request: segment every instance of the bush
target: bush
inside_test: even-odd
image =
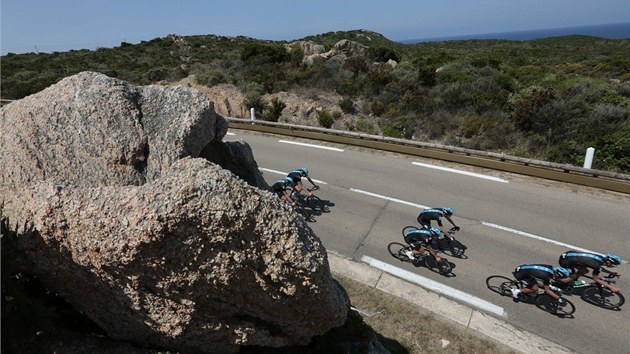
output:
[[[318,116],[319,125],[325,128],[331,128],[333,123],[334,123],[334,120],[332,116],[329,112],[325,111],[319,111],[321,112],[317,112]]]
[[[339,101],[339,105],[342,111],[347,114],[352,114],[356,113],[356,110],[354,106],[354,103],[351,98],[347,97],[346,97]]]
[[[286,108],[286,104],[277,98],[273,98],[271,102],[271,106],[268,106],[266,112],[262,115],[262,119],[266,121],[278,122],[284,108]]]

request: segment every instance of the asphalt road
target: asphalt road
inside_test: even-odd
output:
[[[568,297],[578,308],[573,318],[556,318],[529,304],[515,302],[510,298],[500,296],[486,289],[485,278],[495,274],[509,276],[516,266],[529,263],[557,264],[559,254],[571,248],[580,248],[600,253],[614,252],[626,260],[630,259],[630,196],[611,192],[445,162],[342,145],[236,130],[231,130],[225,140],[244,140],[251,146],[256,160],[267,182],[271,184],[293,168],[308,167],[312,178],[322,182],[317,195],[330,203],[330,212],[315,216],[310,225],[328,249],[359,261],[366,256],[418,274],[501,307],[505,310],[509,323],[581,353],[630,353],[630,316],[627,303],[620,311],[605,310],[586,303],[577,296]],[[468,246],[467,259],[448,258],[454,265],[454,276],[446,278],[425,268],[398,261],[388,254],[387,245],[394,241],[402,242],[401,228],[417,224],[416,217],[422,206],[430,207],[449,206],[455,210],[454,220],[462,229],[457,235],[458,239]],[[618,284],[628,295],[628,266],[626,262],[617,270],[624,274]],[[293,144],[284,141],[298,142],[332,148],[336,150]],[[430,166],[448,167],[455,171],[436,169]],[[463,172],[480,174],[474,176]]]

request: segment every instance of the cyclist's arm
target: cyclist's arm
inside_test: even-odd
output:
[[[442,259],[437,254],[429,243],[425,244],[424,245],[424,246],[429,252],[433,257],[435,260],[439,262]]]
[[[314,186],[316,186],[316,185],[310,177],[310,176],[307,175],[306,177],[310,183]]]
[[[454,226],[452,227],[458,227],[448,215],[444,215],[447,220]]]
[[[607,273],[612,275],[616,277],[620,277],[620,274],[616,272],[609,270],[603,267],[600,268],[600,269]]]
[[[619,292],[620,290],[621,289],[617,287],[604,281],[599,278],[599,274],[595,274],[592,278],[595,282],[603,286],[608,288],[613,292]]]
[[[543,286],[546,293],[550,296],[555,300],[557,300],[561,297],[559,295],[552,290],[548,284],[544,284]]]

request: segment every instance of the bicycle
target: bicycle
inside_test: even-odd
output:
[[[412,250],[412,247],[398,242],[393,242],[388,245],[388,251],[393,257],[405,262],[411,262],[413,263],[421,261],[428,268],[435,271],[440,274],[446,276],[452,272],[452,267],[446,258],[442,258],[438,264],[426,248],[422,254],[415,255],[415,259],[413,260],[408,257],[406,253]]]
[[[542,289],[542,287],[539,287],[538,291],[527,295],[520,293],[517,300],[526,302],[532,299],[536,306],[544,311],[560,317],[567,317],[572,315],[575,311],[575,307],[573,303],[563,297],[563,303],[560,303]],[[523,282],[515,279],[499,275],[494,275],[486,278],[486,285],[490,290],[503,296],[507,296],[512,297],[512,289],[522,289],[524,286]],[[560,289],[554,286],[550,288],[559,295],[562,293]]]
[[[566,284],[556,282],[555,285],[565,294],[572,295],[581,293],[581,297],[584,301],[599,307],[612,310],[619,310],[621,306],[625,303],[625,299],[622,293],[615,293],[606,287],[594,281],[575,285],[574,283]],[[616,284],[615,275],[610,274],[600,279],[610,284]],[[583,276],[592,280],[592,277],[584,275]]]
[[[444,252],[446,249],[453,256],[459,258],[465,258],[464,254],[467,248],[464,244],[457,240],[452,235],[458,231],[455,227],[448,230],[450,238],[446,237],[441,238],[432,242],[432,247],[437,250]],[[402,229],[403,238],[408,231],[421,229],[415,226],[407,226]]]

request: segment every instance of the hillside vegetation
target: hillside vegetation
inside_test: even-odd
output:
[[[596,150],[593,168],[630,174],[630,39],[616,40],[585,36],[567,36],[525,41],[473,40],[403,44],[391,41],[377,33],[359,30],[346,32],[334,32],[303,38],[330,49],[342,38],[368,46],[365,56],[353,56],[340,60],[318,60],[308,65],[303,63],[304,54],[299,46],[287,47],[288,42],[259,40],[245,37],[226,37],[207,35],[181,37],[173,35],[136,44],[122,43],[118,47],[50,53],[9,54],[2,57],[2,99],[18,99],[39,91],[67,76],[86,70],[96,71],[139,85],[161,82],[173,82],[194,75],[198,84],[209,86],[226,83],[238,86],[247,97],[243,104],[257,109],[265,119],[277,120],[285,106],[282,101],[263,102],[262,95],[284,91],[308,92],[303,89],[337,93],[343,97],[335,111],[320,112],[318,125],[327,126],[347,115],[355,117],[342,125],[345,129],[434,142],[576,165],[582,165],[586,148],[592,145]],[[385,65],[391,59],[398,65]]]

